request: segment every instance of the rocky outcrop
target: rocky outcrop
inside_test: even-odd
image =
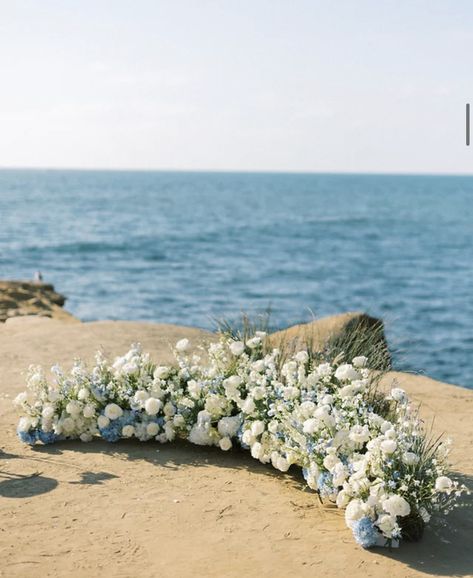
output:
[[[4,322],[14,317],[25,316],[43,316],[68,321],[78,321],[75,317],[63,309],[66,298],[55,291],[53,285],[43,283],[16,281],[0,281],[0,322]]]
[[[327,351],[333,357],[342,352],[347,360],[360,355],[365,355],[370,358],[371,366],[378,369],[389,369],[391,365],[391,357],[385,335],[383,321],[361,312],[349,312],[315,320],[309,323],[296,325],[270,335],[271,344],[276,347],[283,347],[292,350],[303,348],[309,348],[314,351]]]

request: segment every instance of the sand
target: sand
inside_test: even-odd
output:
[[[319,505],[316,495],[305,490],[299,474],[282,474],[260,464],[243,451],[222,452],[216,448],[202,448],[183,443],[164,445],[131,441],[114,444],[65,442],[51,446],[26,447],[16,439],[15,428],[17,418],[9,400],[24,388],[24,371],[30,363],[69,365],[75,355],[91,361],[94,351],[101,346],[113,356],[124,352],[131,342],[138,341],[158,359],[170,361],[169,344],[186,335],[194,342],[213,337],[199,330],[174,326],[123,322],[67,323],[56,320],[24,317],[0,325],[0,425],[1,437],[0,504],[1,520],[0,543],[0,575],[10,577],[158,577],[283,577],[348,576],[352,577],[473,576],[473,510],[461,509],[448,516],[446,526],[433,525],[419,544],[403,544],[399,550],[376,549],[366,552],[355,544],[339,510]],[[422,406],[422,413],[428,421],[436,414],[434,430],[448,432],[454,441],[453,464],[471,486],[473,474],[472,443],[473,392],[424,377],[393,374]]]

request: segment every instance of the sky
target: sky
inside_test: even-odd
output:
[[[212,0],[0,0],[0,167],[337,172],[473,173],[473,146],[465,146],[465,104],[473,100],[473,2],[469,0]]]

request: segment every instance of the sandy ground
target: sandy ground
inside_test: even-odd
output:
[[[215,448],[201,448],[181,443],[163,446],[156,443],[122,442],[112,445],[96,441],[89,444],[66,442],[52,446],[30,448],[22,445],[15,436],[16,416],[7,396],[12,397],[24,388],[24,371],[31,362],[48,366],[57,361],[67,366],[75,355],[90,360],[98,346],[113,355],[123,353],[132,341],[140,341],[155,359],[169,359],[169,345],[185,335],[194,341],[205,338],[205,333],[195,329],[139,323],[111,322],[72,324],[46,319],[22,318],[0,326],[0,446],[4,453],[0,455],[0,575],[10,577],[159,577],[280,577],[350,576],[397,577],[420,576],[473,576],[473,509],[461,509],[448,516],[446,526],[430,526],[420,544],[403,544],[399,550],[362,550],[354,542],[339,510],[320,506],[315,495],[304,490],[298,474],[281,474],[256,462],[245,451],[222,452]],[[472,440],[473,392],[423,377],[394,374],[401,384],[422,404],[422,413],[428,421],[436,414],[435,430],[448,432],[454,440],[453,466],[471,486],[473,478]]]

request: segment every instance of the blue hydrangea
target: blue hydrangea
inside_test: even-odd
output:
[[[317,480],[317,485],[319,493],[321,497],[327,497],[332,496],[334,492],[334,488],[332,482],[332,476],[329,472],[325,472],[320,474]]]
[[[22,431],[18,431],[17,433],[19,438],[22,442],[33,446],[38,439],[38,431],[36,430],[30,430],[26,432]]]
[[[129,425],[133,425],[136,421],[137,412],[133,411],[126,410],[121,417],[114,420],[110,420],[109,426],[99,429],[101,437],[106,441],[112,443],[116,442],[121,439],[122,435],[122,430],[124,426]]]
[[[374,525],[371,519],[366,516],[355,522],[352,527],[353,534],[356,542],[364,548],[370,548],[376,545],[378,538],[380,534]]]
[[[49,432],[45,432],[41,430],[40,430],[37,435],[38,439],[44,444],[49,444],[54,443],[59,440],[59,436],[58,435],[51,431]]]

